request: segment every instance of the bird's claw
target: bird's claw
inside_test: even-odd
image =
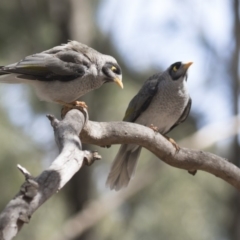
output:
[[[81,101],[76,101],[72,103],[74,108],[78,109],[79,108],[83,109],[86,108],[87,110],[88,107],[85,102]]]
[[[179,145],[175,142],[175,140],[169,137],[164,135],[165,138],[171,143],[172,143],[172,144],[175,148],[177,153],[178,153],[180,149]]]
[[[83,111],[83,110],[88,108],[88,107],[85,102],[79,101],[75,101],[71,103],[59,103],[63,105],[63,107],[61,111],[61,117],[63,118],[67,113],[69,111],[73,109],[77,109],[81,111]]]
[[[153,130],[154,132],[158,132],[159,130],[160,129],[152,124],[150,124],[149,128]]]

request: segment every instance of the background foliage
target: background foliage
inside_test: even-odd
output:
[[[99,121],[118,121],[122,119],[128,103],[148,76],[167,67],[175,61],[195,61],[189,72],[188,84],[193,103],[191,115],[186,122],[172,132],[171,136],[178,140],[182,139],[209,123],[219,123],[238,113],[239,81],[239,0],[212,0],[208,1],[192,0],[153,0],[149,1],[137,0],[117,0],[113,1],[107,0],[17,0],[13,1],[1,0],[0,5],[0,66],[19,60],[29,54],[42,51],[72,39],[88,44],[101,52],[115,56],[123,69],[124,92],[120,90],[114,85],[107,85],[83,97],[89,107],[90,120]],[[198,172],[195,178],[183,171],[164,165],[149,152],[143,150],[133,184],[137,181],[138,186],[142,184],[141,177],[154,179],[129,198],[118,208],[94,224],[95,225],[75,239],[139,239],[157,239],[186,240],[223,239],[236,240],[240,239],[239,225],[240,221],[239,195],[230,185],[204,172]],[[32,173],[36,175],[46,168],[57,153],[52,130],[45,114],[51,113],[59,117],[60,107],[53,104],[40,102],[27,86],[1,84],[0,89],[0,185],[1,192],[0,209],[4,208],[9,199],[14,196],[23,180],[15,167],[17,163],[23,165]],[[64,190],[47,202],[34,216],[30,224],[23,229],[16,239],[52,239],[55,233],[61,230],[68,218],[79,212],[91,202],[103,196],[117,194],[105,188],[105,181],[112,161],[119,147],[113,145],[109,150],[92,146],[83,146],[87,148],[97,149],[104,159],[96,163],[90,168],[84,167],[69,183]],[[239,165],[239,150],[238,135],[210,146],[207,150],[227,158]],[[226,131],[233,126],[226,125]],[[103,208],[111,203],[105,202]],[[188,142],[183,146],[188,148]]]

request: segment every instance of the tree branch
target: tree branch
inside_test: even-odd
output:
[[[162,167],[158,168],[153,164],[148,164],[148,167],[143,169],[137,173],[134,180],[129,185],[124,191],[106,193],[105,195],[96,200],[92,200],[85,208],[69,218],[65,222],[62,226],[60,231],[56,230],[55,234],[49,239],[54,240],[71,240],[76,238],[82,235],[86,231],[93,227],[100,222],[103,218],[130,198],[149,186],[154,183],[162,170]],[[240,127],[239,115],[231,118],[224,122],[218,123],[213,123],[206,125],[200,129],[196,132],[180,140],[177,144],[191,146],[191,148],[200,148],[202,149],[210,147],[217,142],[228,138],[234,136],[238,134]],[[235,127],[237,124],[237,130]],[[86,220],[86,214],[88,217]],[[148,176],[147,178],[144,176]]]
[[[48,117],[53,127],[55,135],[55,139],[58,145],[61,154],[53,161],[50,167],[35,178],[24,168],[18,165],[19,170],[22,172],[26,179],[26,182],[21,187],[19,192],[8,204],[2,212],[0,216],[0,240],[9,240],[14,237],[25,223],[28,223],[33,213],[48,199],[55,193],[61,189],[84,164],[90,165],[95,160],[101,159],[97,152],[91,153],[88,151],[82,151],[81,143],[78,136],[85,123],[85,118],[83,114],[77,110],[72,110],[66,114],[65,118],[61,121],[58,121],[57,119],[50,115]]]
[[[59,121],[52,116],[48,116],[54,130],[55,138],[60,150],[60,154],[54,161],[48,169],[35,178],[25,169],[19,165],[18,167],[25,177],[26,181],[21,188],[20,192],[9,203],[0,215],[0,239],[8,240],[13,238],[21,228],[24,223],[28,223],[30,218],[34,212],[42,204],[56,192],[61,189],[82,166],[84,162],[89,165],[95,160],[100,159],[99,154],[81,150],[81,143],[78,137],[81,131],[81,140],[85,143],[94,144],[99,146],[124,143],[129,144],[133,143],[145,147],[163,161],[168,164],[175,167],[188,170],[202,170],[216,175],[240,190],[240,169],[225,159],[210,153],[183,148],[177,153],[172,145],[160,134],[155,132],[151,129],[138,124],[123,122],[118,122],[100,123],[89,121],[85,124],[86,114],[77,110],[72,110],[66,114],[64,120]]]
[[[177,154],[175,149],[171,143],[165,139],[162,135],[155,132],[149,128],[137,124],[125,122],[108,122],[110,123],[102,122],[100,123],[88,121],[80,135],[82,142],[101,146],[115,144],[136,144],[144,147],[153,153],[164,162],[172,166],[190,171],[197,170],[202,170],[210,173],[224,180],[239,190],[240,190],[240,169],[226,159],[220,157],[216,155],[206,152],[184,148],[181,148]]]

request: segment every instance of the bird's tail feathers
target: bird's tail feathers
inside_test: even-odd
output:
[[[134,174],[139,156],[141,151],[141,147],[136,145],[128,145],[124,144],[123,146],[122,144],[117,155],[115,158],[108,176],[106,184],[110,187],[110,189],[120,190],[122,188],[127,186],[130,180]]]

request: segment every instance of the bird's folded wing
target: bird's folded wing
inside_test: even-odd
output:
[[[170,128],[168,132],[170,132],[170,131],[181,123],[185,121],[188,116],[189,115],[192,103],[192,101],[190,97],[189,98],[188,102],[185,108],[177,122]]]
[[[6,73],[14,73],[19,74],[18,77],[21,78],[25,78],[35,80],[49,81],[53,80],[68,81],[83,76],[90,65],[89,59],[81,54],[71,50],[60,51],[55,54],[49,54],[44,52],[28,56],[19,62],[0,68],[1,74]]]
[[[145,111],[149,105],[157,91],[158,87],[159,78],[160,74],[155,74],[157,75],[154,75],[146,81],[140,90],[137,94],[131,101],[129,104],[124,117],[123,121],[133,122],[139,117],[141,113]]]

